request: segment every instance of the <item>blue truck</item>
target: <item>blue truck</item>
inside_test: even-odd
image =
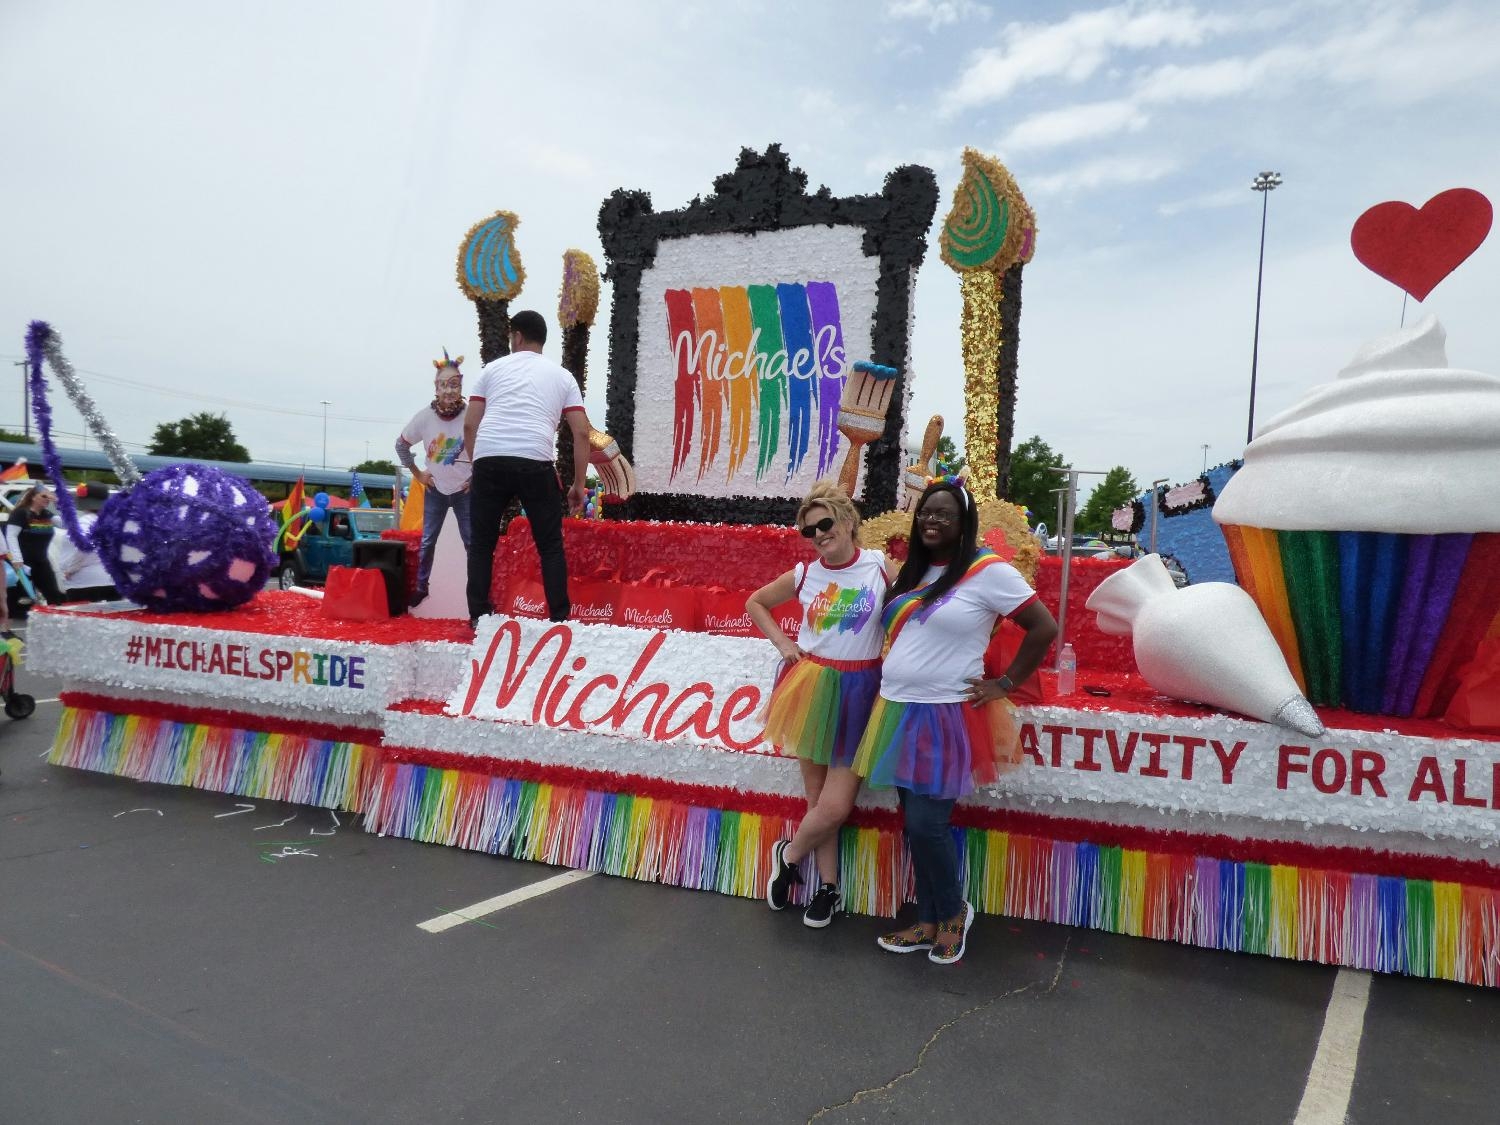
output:
[[[394,510],[389,509],[367,508],[346,509],[329,509],[325,520],[321,523],[311,523],[301,537],[295,549],[282,554],[276,575],[278,586],[283,590],[299,585],[323,585],[332,566],[352,566],[355,541],[380,539],[382,532],[396,527]]]

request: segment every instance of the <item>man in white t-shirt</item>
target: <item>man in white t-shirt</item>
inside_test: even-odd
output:
[[[464,452],[465,401],[462,394],[462,374],[459,367],[464,357],[452,361],[444,348],[442,361],[435,360],[435,398],[404,427],[394,446],[399,461],[424,486],[423,528],[416,590],[409,603],[413,608],[428,596],[430,578],[437,541],[448,511],[452,510],[465,550],[469,550],[471,530],[470,494],[472,465]],[[425,452],[425,468],[417,468],[411,448],[421,445]]]
[[[469,398],[464,427],[465,446],[473,456],[472,544],[469,556],[468,603],[471,623],[492,611],[491,588],[494,553],[504,512],[513,498],[521,500],[539,556],[551,621],[567,620],[570,609],[562,531],[563,487],[555,465],[557,432],[560,421],[567,421],[573,436],[573,481],[566,497],[569,511],[581,510],[586,497],[585,475],[590,451],[589,426],[578,382],[568,370],[541,355],[547,332],[546,323],[538,312],[521,310],[510,321],[510,354],[486,364]]]

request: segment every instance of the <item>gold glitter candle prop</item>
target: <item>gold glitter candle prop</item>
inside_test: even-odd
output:
[[[962,305],[960,330],[964,371],[965,408],[964,430],[968,485],[975,496],[988,499],[997,495],[998,363],[1002,343],[1000,307],[1001,293],[1000,276],[985,269],[960,274]]]
[[[1005,339],[1001,329],[1003,280],[1008,270],[1016,266],[1015,297],[1019,303],[1019,266],[1031,259],[1035,248],[1035,217],[1011,175],[1000,162],[967,147],[963,156],[964,170],[940,236],[943,260],[960,275],[963,304],[960,324],[966,401],[964,434],[969,487],[980,500],[997,498],[1003,460],[1008,462],[1009,450],[1000,448],[1000,436],[1013,430],[1014,396],[1000,396],[1001,371],[1014,363],[1016,338]]]

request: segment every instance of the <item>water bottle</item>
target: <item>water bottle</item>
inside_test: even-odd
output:
[[[1070,695],[1076,690],[1076,683],[1077,661],[1075,652],[1071,643],[1065,643],[1060,655],[1057,684],[1057,692],[1060,697]]]

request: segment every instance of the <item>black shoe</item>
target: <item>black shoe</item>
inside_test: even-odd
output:
[[[420,605],[429,595],[429,590],[419,587],[411,596],[408,601],[408,608],[414,608]]]
[[[796,867],[789,864],[784,860],[784,854],[790,843],[790,840],[782,840],[773,845],[771,858],[774,873],[768,883],[766,895],[768,906],[775,911],[783,910],[789,903],[792,886],[803,883],[801,874]]]
[[[806,909],[803,920],[805,925],[812,928],[823,928],[829,925],[841,902],[841,894],[836,885],[825,883],[820,885]]]

